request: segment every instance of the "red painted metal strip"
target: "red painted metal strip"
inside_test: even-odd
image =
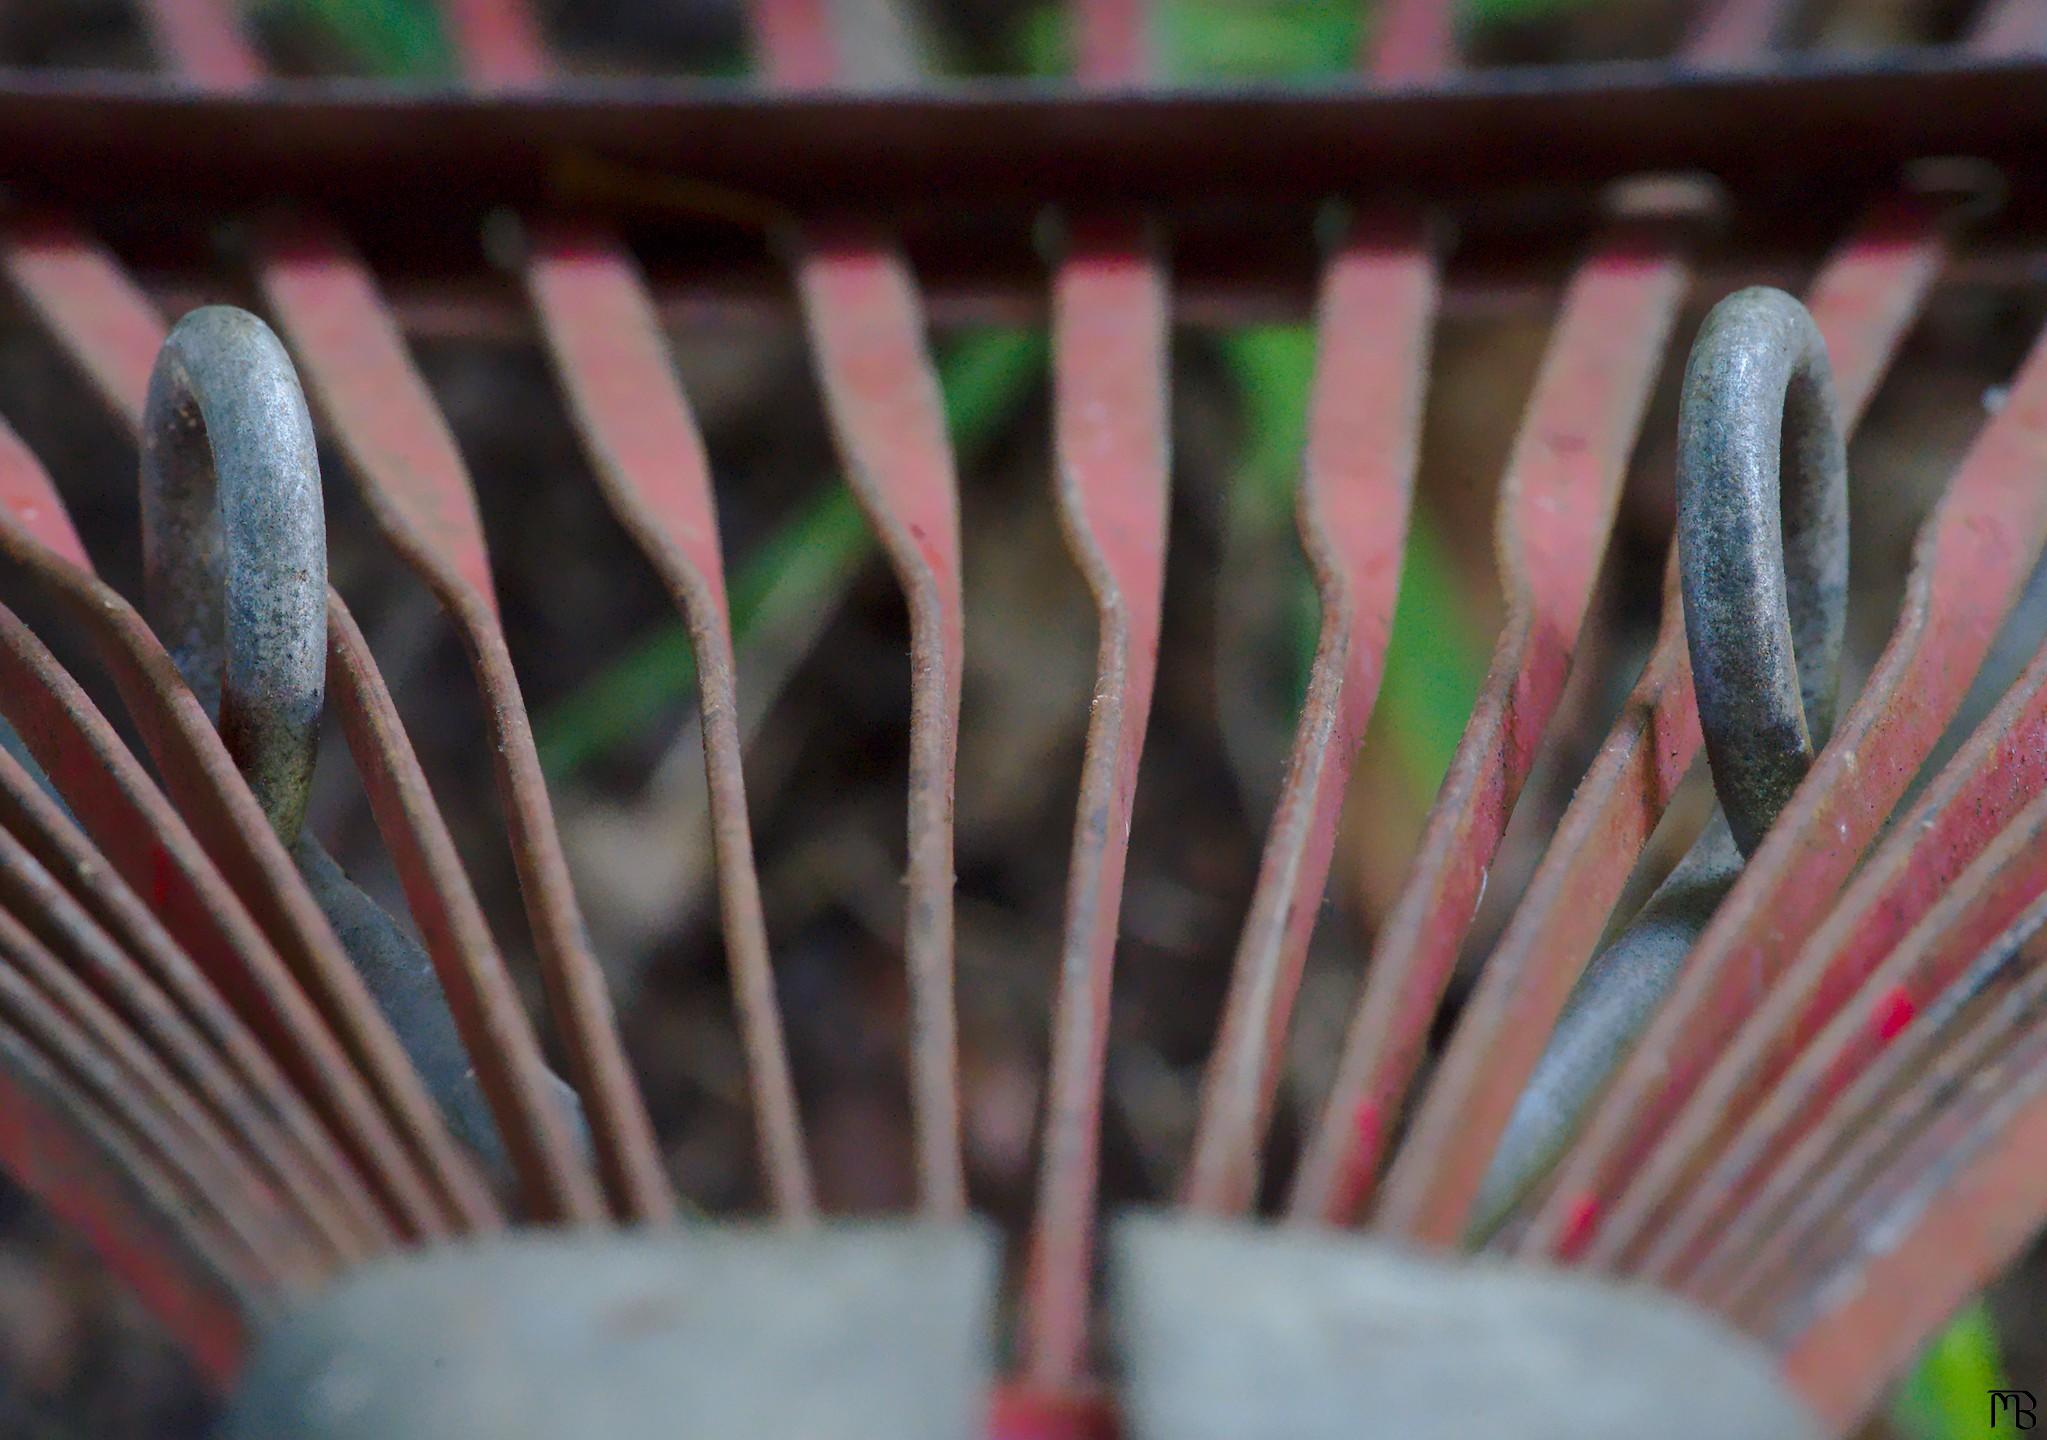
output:
[[[1897,1037],[1902,1018],[1924,1009],[2047,887],[2047,799],[2036,784],[2030,793],[2037,797],[1965,868],[1956,866],[1920,919],[1852,993],[1831,1006],[1832,1019],[1776,1065],[1767,1083],[1741,1094],[1745,1107],[1730,1111],[1713,1163],[1693,1172],[1683,1190],[1660,1206],[1644,1201],[1614,1215],[1616,1234],[1622,1221],[1633,1221],[1626,1238],[1587,1260],[1619,1262],[1659,1277],[1680,1271],[1710,1243],[1721,1224],[1744,1204],[1770,1172]],[[1650,1230],[1647,1222],[1676,1210],[1668,1225]]]
[[[1808,1258],[1810,1236],[1837,1226],[1855,1180],[1865,1182],[1873,1163],[1898,1152],[1925,1123],[1925,1112],[2007,1046],[2015,1030],[2033,1021],[2047,986],[2038,939],[2030,936],[2018,945],[2007,975],[1983,983],[1979,993],[1956,995],[1960,1002],[1947,1014],[1948,997],[1903,1025],[1898,1037],[1843,1095],[1820,1124],[1814,1126],[1734,1216],[1693,1272],[1672,1288],[1731,1317],[1755,1313],[1754,1301]],[[1991,948],[1997,950],[2042,918],[2038,904]]]
[[[1657,641],[1632,694],[1567,809],[1512,921],[1483,971],[1390,1173],[1377,1223],[1425,1243],[1448,1246],[1461,1239],[1493,1149],[1577,978],[1582,972],[1631,871],[1701,743],[1681,610],[1675,589],[1668,582]],[[1808,303],[1829,350],[1843,425],[1854,430],[1949,253],[1942,221],[1948,207],[1929,197],[1906,195],[1874,206],[1815,279]]]
[[[798,283],[819,375],[851,486],[883,545],[908,605],[912,653],[906,949],[911,995],[911,1090],[916,1123],[920,1198],[927,1209],[946,1215],[965,1208],[965,1182],[960,1143],[953,949],[953,791],[964,648],[956,480],[916,292],[905,262],[872,234],[813,234],[798,265]]]
[[[1371,1188],[1380,1154],[1418,1061],[1505,824],[1561,693],[1645,405],[1690,275],[1676,222],[1639,220],[1614,225],[1573,277],[1503,482],[1498,525],[1509,613],[1489,674],[1424,832],[1420,856],[1374,947],[1332,1091],[1296,1178],[1290,1214],[1342,1223],[1358,1214]]]
[[[858,224],[817,227],[805,234],[796,262],[797,285],[816,368],[849,483],[888,557],[908,607],[912,656],[905,949],[910,981],[910,1078],[920,1202],[927,1211],[947,1216],[965,1211],[966,1193],[960,1134],[953,944],[953,797],[964,645],[956,475],[914,280],[889,237]],[[757,0],[748,8],[769,83],[784,90],[854,82],[836,49],[826,0]]]
[[[2000,1098],[1961,1144],[1948,1147],[1955,1167],[1931,1197],[1913,1196],[1885,1228],[1884,1244],[1863,1253],[1850,1281],[1828,1287],[1825,1307],[1789,1342],[1782,1359],[1784,1375],[1831,1429],[1844,1432],[1876,1403],[1886,1385],[1943,1319],[2014,1259],[2034,1236],[2047,1209],[2047,1167],[2039,1162],[2047,1147],[2047,1045],[2035,1040],[2025,1073],[1995,1093]]]
[[[0,901],[61,970],[45,987],[112,1056],[147,1076],[141,1082],[163,1097],[175,1093],[190,1114],[194,1148],[203,1154],[240,1156],[251,1169],[260,1198],[272,1198],[300,1220],[335,1261],[361,1261],[376,1247],[266,1110],[269,1098],[248,1086],[151,972],[162,972],[161,956],[133,956],[105,931],[11,827],[0,826]],[[11,810],[27,773],[9,757],[0,765],[1,804]],[[204,996],[221,1023],[232,1026],[231,1013],[209,987]],[[137,1044],[146,1048],[141,1059],[126,1058]],[[64,987],[77,987],[78,999],[66,1001]]]
[[[9,1027],[0,1023],[0,1159],[10,1176],[88,1243],[187,1351],[212,1387],[223,1391],[237,1372],[250,1329],[262,1316],[264,1304],[179,1198],[160,1164],[115,1127],[104,1113]]]
[[[727,951],[768,1191],[778,1214],[796,1222],[813,1217],[815,1204],[798,1107],[782,1032],[745,797],[732,639],[708,459],[642,276],[617,237],[597,227],[545,222],[531,230],[525,270],[527,289],[599,484],[619,520],[652,564],[687,621],[695,654],[712,830]],[[524,0],[465,0],[450,10],[458,52],[473,84],[520,83],[548,73],[549,62]]]
[[[635,1219],[671,1218],[675,1204],[649,1120],[625,1059],[603,973],[589,947],[523,702],[501,629],[473,487],[447,427],[366,267],[339,234],[312,216],[290,216],[264,223],[256,234],[260,285],[298,359],[302,375],[363,487],[366,502],[388,541],[429,588],[462,634],[484,702],[515,859],[555,1022],[588,1113],[601,1170],[616,1208]],[[239,35],[234,16],[219,0],[150,0],[146,7],[174,64],[190,64],[194,53],[171,44],[209,17],[216,30]],[[226,88],[245,88],[258,76],[188,73]],[[173,14],[184,29],[175,33],[163,22]]]
[[[2047,492],[2036,481],[2047,456],[2047,343],[2040,343],[1958,473],[1920,539],[1899,625],[1861,695],[1700,939],[1672,993],[1611,1085],[1560,1171],[1557,1187],[1521,1241],[1524,1248],[1553,1254],[1597,1228],[1574,1218],[1605,1201],[1638,1169],[1715,1058],[1832,907],[1837,892],[1944,728],[2047,538]]]
[[[549,1072],[536,1034],[496,949],[481,910],[366,641],[338,596],[329,591],[329,694],[344,721],[350,752],[465,1045],[520,1183],[527,1215],[536,1219],[594,1223],[604,1218],[603,1200],[548,1089]]]
[[[148,299],[129,282],[116,261],[87,233],[67,217],[43,214],[10,217],[0,229],[0,266],[17,293],[49,332],[76,338],[68,347],[99,397],[135,434],[140,432],[142,407],[153,365],[166,334],[162,317]],[[73,542],[68,548],[46,533],[44,541],[83,565],[83,551]]]
[[[302,1294],[332,1273],[339,1259],[306,1228],[304,1219],[255,1174],[244,1151],[225,1133],[218,1120],[115,1013],[7,908],[0,913],[0,1015],[74,1078],[145,1145],[154,1151],[196,1211],[212,1217],[251,1273],[267,1288]]]
[[[1062,528],[1098,607],[1098,665],[1077,805],[1050,1051],[1038,1190],[1023,1301],[1023,1383],[1043,1393],[1076,1396],[1086,1369],[1096,1219],[1099,1139],[1114,960],[1133,800],[1155,679],[1162,612],[1170,479],[1169,304],[1164,266],[1151,256],[1142,219],[1090,214],[1069,222],[1068,249],[1053,282],[1052,319],[1057,501]],[[1141,0],[1083,0],[1072,8],[1079,32],[1078,76],[1082,85],[1135,85],[1149,75],[1148,6]]]
[[[1096,1207],[1096,1169],[1113,966],[1132,805],[1155,677],[1163,595],[1169,481],[1168,326],[1165,276],[1145,254],[1140,221],[1076,221],[1070,248],[1054,282],[1053,315],[1057,498],[1068,541],[1096,599],[1100,626],[1098,667],[1077,810],[1053,1029],[1039,1186],[1025,1314],[1025,1374],[1032,1385],[1072,1387],[1083,1372]]]
[[[1280,1060],[1309,942],[1323,896],[1344,792],[1374,704],[1382,672],[1403,553],[1440,280],[1439,264],[1421,215],[1377,212],[1361,219],[1324,271],[1317,323],[1319,348],[1298,517],[1303,545],[1316,579],[1321,606],[1320,634],[1287,771],[1269,829],[1205,1086],[1185,1196],[1195,1208],[1226,1213],[1248,1204],[1278,1084]],[[1380,80],[1412,81],[1440,74],[1453,59],[1449,7],[1440,0],[1409,0],[1385,8],[1367,67]]]
[[[1618,1264],[1652,1232],[1663,1234],[1658,1253],[1674,1254],[1675,1235],[1662,1226],[1677,1204],[1695,1210],[1708,1197],[1694,1186],[1699,1167],[1754,1108],[1792,1059],[1963,868],[1982,850],[2039,786],[2026,746],[2047,715],[2021,714],[2017,692],[2047,684],[2047,671],[2035,667],[1906,823],[1867,866],[1713,1064],[1713,1068],[1663,1130],[1652,1157],[1630,1172],[1623,1194],[1601,1203],[1602,1220],[1582,1254],[1591,1263]],[[1886,337],[1894,346],[1946,256],[1939,203],[1931,196],[1903,195],[1875,207],[1817,279],[1809,302],[1835,362],[1844,423],[1852,427],[1868,400],[1878,373],[1841,364],[1868,337]],[[1969,38],[1978,54],[2008,53],[2020,45],[2017,31],[2000,27],[1994,6]],[[2047,36],[2047,19],[2035,9],[2029,30],[2035,42]]]
[[[287,1157],[278,1163],[279,1179],[291,1189],[302,1174],[332,1215],[325,1232],[346,1255],[366,1255],[387,1247],[395,1237],[368,1191],[304,1096],[291,1085],[252,1031],[112,865],[17,761],[0,756],[0,823],[56,882],[66,888],[89,924],[136,961],[145,983],[157,985],[176,1012],[173,1024],[185,1026],[218,1054],[227,1077],[215,1087],[247,1093],[261,1117],[239,1120],[253,1134],[273,1123]],[[300,1196],[311,1210],[313,1197]]]

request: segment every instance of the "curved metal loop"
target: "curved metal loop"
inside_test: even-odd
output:
[[[261,319],[236,307],[208,306],[187,314],[169,334],[150,377],[141,448],[141,503],[147,613],[178,668],[219,726],[224,742],[281,841],[292,846],[303,824],[324,702],[327,580],[324,510],[313,427],[295,369],[280,340]]]
[[[1750,855],[1803,778],[1831,726],[1844,629],[1848,557],[1846,448],[1824,342],[1804,305],[1779,289],[1752,286],[1719,302],[1703,324],[1688,361],[1680,405],[1677,469],[1678,541],[1685,622],[1704,740],[1718,798],[1743,856]]]
[[[509,1175],[509,1159],[430,956],[402,925],[349,879],[311,837],[301,835],[319,737],[328,659],[327,574],[323,499],[312,423],[295,368],[279,338],[261,318],[239,308],[213,305],[190,312],[170,331],[151,374],[142,437],[141,488],[147,615],[186,681],[217,722],[228,751],[455,1132],[500,1180]],[[573,1094],[556,1080],[556,1102],[576,1116]]]

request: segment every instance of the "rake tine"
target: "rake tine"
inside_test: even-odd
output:
[[[1294,741],[1235,958],[1221,1026],[1205,1080],[1185,1198],[1198,1210],[1228,1213],[1249,1205],[1278,1083],[1280,1058],[1313,926],[1322,902],[1344,793],[1377,696],[1405,546],[1425,389],[1440,287],[1440,259],[1425,216],[1387,211],[1364,217],[1324,269],[1318,306],[1318,351],[1299,504],[1299,526],[1321,603],[1320,633]],[[1438,0],[1409,0],[1383,9],[1378,36],[1362,61],[1377,79],[1405,80],[1442,74],[1455,60],[1447,6]]]

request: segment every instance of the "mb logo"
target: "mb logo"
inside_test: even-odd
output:
[[[2020,1430],[2032,1430],[2036,1424],[2035,1401],[2031,1391],[2013,1389],[1989,1390],[1989,1422],[1992,1430],[2008,1423],[2010,1427]]]

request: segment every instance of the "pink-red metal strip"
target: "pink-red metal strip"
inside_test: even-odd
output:
[[[1361,1209],[1483,887],[1486,871],[1562,689],[1614,514],[1621,481],[1690,272],[1679,221],[1617,222],[1573,277],[1504,479],[1497,526],[1509,615],[1478,702],[1428,821],[1416,865],[1377,938],[1332,1089],[1296,1178],[1289,1211],[1294,1218],[1346,1222]]]
[[[338,233],[311,216],[295,216],[258,227],[257,260],[261,287],[297,357],[303,376],[363,488],[366,502],[388,541],[433,593],[462,634],[483,699],[516,863],[553,1016],[587,1111],[601,1171],[619,1213],[646,1221],[671,1218],[675,1203],[646,1111],[626,1062],[603,972],[590,949],[516,677],[503,636],[472,484],[454,442],[368,270]],[[242,39],[246,71],[198,68],[241,36],[233,13],[218,0],[149,0],[145,7],[167,56],[192,79],[224,88],[245,88],[261,78],[261,64]],[[189,37],[208,16],[219,36],[197,50]]]
[[[529,229],[526,287],[600,487],[615,514],[659,575],[687,622],[695,655],[710,815],[728,961],[749,1073],[763,1168],[775,1211],[789,1221],[807,1221],[816,1213],[813,1189],[778,1007],[745,796],[733,647],[709,462],[642,275],[617,237],[599,227],[544,221]],[[541,35],[524,0],[460,0],[447,10],[456,49],[471,84],[500,87],[529,83],[550,73]]]
[[[1150,256],[1143,221],[1135,217],[1081,216],[1069,221],[1068,250],[1052,282],[1056,497],[1066,539],[1095,599],[1098,618],[1098,665],[1077,805],[1049,1060],[1039,1179],[1024,1300],[1022,1380],[1032,1388],[1072,1394],[1085,1374],[1093,1265],[1101,1111],[1115,951],[1132,806],[1154,685],[1161,622],[1169,499],[1170,443],[1168,296],[1164,268]],[[1145,30],[1148,6],[1133,0],[1077,4],[1082,84],[1135,84],[1149,72]]]
[[[1853,1183],[1884,1157],[1895,1153],[1925,1121],[1925,1111],[2006,1045],[2014,1031],[2035,1021],[2047,983],[2036,936],[2028,936],[2002,958],[1994,953],[2039,923],[2047,908],[2037,904],[1983,958],[2002,962],[2002,974],[1983,977],[1973,990],[1965,980],[1937,1004],[1906,1025],[1898,1040],[1856,1081],[1735,1214],[1691,1273],[1672,1288],[1731,1317],[1757,1313],[1752,1301],[1807,1259],[1811,1234],[1834,1224]]]
[[[490,1228],[498,1210],[469,1157],[456,1146],[413,1069],[244,784],[211,724],[142,619],[121,597],[95,578],[40,550],[6,515],[0,515],[0,551],[29,570],[97,642],[99,654],[182,814],[200,836],[250,914],[341,1039],[419,1164],[395,1177],[413,1222],[437,1231],[445,1226]],[[37,755],[61,789],[60,771],[75,763],[75,755]],[[147,830],[133,838],[149,849],[136,859],[151,868],[160,853]],[[127,878],[153,890],[164,882],[147,869]],[[431,1203],[410,1187],[421,1179],[436,1199]],[[25,708],[52,697],[20,697]]]
[[[2047,1209],[2047,1167],[2039,1163],[2047,1145],[2047,1045],[2035,1039],[2024,1075],[1992,1092],[1984,1118],[1956,1145],[1948,1146],[1951,1168],[1931,1195],[1912,1194],[1882,1226],[1883,1244],[1865,1248],[1850,1278],[1824,1287],[1824,1305],[1789,1342],[1781,1359],[1784,1375],[1830,1429],[1844,1433],[1877,1401],[1885,1385],[1947,1316],[2014,1259],[2036,1234]]]
[[[1326,883],[1343,797],[1380,685],[1405,541],[1440,281],[1439,266],[1422,215],[1385,213],[1364,217],[1324,271],[1317,320],[1318,354],[1299,507],[1300,532],[1322,603],[1320,634],[1295,737],[1237,952],[1217,1043],[1210,1058],[1186,1188],[1186,1201],[1197,1209],[1227,1212],[1247,1205],[1256,1182],[1257,1152],[1269,1124],[1288,1024]],[[1380,79],[1416,80],[1439,72],[1451,61],[1448,6],[1437,0],[1412,0],[1385,8],[1372,70]]]
[[[644,1220],[670,1219],[675,1205],[645,1108],[629,1069],[601,967],[591,950],[560,842],[525,707],[498,619],[473,492],[452,438],[367,271],[337,236],[314,221],[302,218],[270,226],[262,245],[260,283],[339,446],[348,457],[381,530],[455,623],[467,647],[485,708],[516,864],[555,1023],[589,1116],[596,1153],[614,1205],[623,1216]]]
[[[84,1027],[95,1035],[103,1025],[122,1031],[122,1040],[106,1037],[110,1049],[131,1039],[147,1044],[166,1076],[174,1076],[210,1128],[198,1138],[201,1146],[220,1144],[219,1136],[230,1136],[263,1177],[259,1185],[301,1216],[323,1246],[341,1261],[365,1260],[377,1247],[328,1185],[328,1177],[310,1165],[268,1112],[271,1095],[257,1092],[226,1061],[151,972],[163,973],[162,955],[133,956],[96,922],[10,825],[0,824],[0,900],[54,956],[62,956],[66,983],[83,984],[97,1014]],[[20,814],[21,787],[32,782],[12,756],[0,755],[0,809],[12,820]],[[214,1018],[213,1031],[238,1030],[220,997],[209,989],[203,993]]]
[[[798,267],[798,282],[818,370],[851,485],[890,559],[908,606],[912,652],[906,948],[911,994],[911,1090],[916,1121],[919,1191],[924,1208],[947,1215],[966,1208],[960,1136],[953,951],[953,796],[964,644],[956,480],[918,301],[906,263],[871,234],[811,235]]]
[[[337,1216],[347,1236],[334,1241],[345,1253],[366,1255],[389,1246],[395,1237],[369,1192],[305,1097],[293,1086],[245,1022],[115,868],[17,761],[0,756],[0,822],[46,872],[65,888],[96,927],[135,960],[177,1009],[178,1017],[218,1053],[233,1085],[245,1088],[260,1111],[274,1122],[301,1168]]]
[[[910,996],[910,1078],[920,1205],[931,1214],[963,1213],[967,1196],[960,1133],[953,946],[953,800],[964,642],[957,481],[920,304],[908,266],[887,236],[857,224],[817,227],[804,235],[796,261],[797,286],[816,369],[850,486],[882,545],[907,603],[912,653],[905,942]],[[782,90],[858,79],[844,74],[824,0],[758,0],[748,9],[769,82]]]
[[[171,804],[154,785],[83,691],[13,615],[0,608],[0,709],[110,861],[267,1043],[281,1065],[328,1120],[404,1234],[439,1235],[447,1230],[418,1167],[337,1039]]]
[[[2047,797],[2035,785],[2032,800],[1966,868],[1955,870],[1909,933],[1866,975],[1859,990],[1833,1007],[1831,1021],[1805,1034],[1798,1050],[1779,1057],[1767,1083],[1742,1092],[1743,1107],[1730,1111],[1720,1156],[1660,1206],[1624,1191],[1612,1231],[1631,1240],[1585,1258],[1595,1263],[1622,1263],[1656,1277],[1676,1272],[1709,1243],[1726,1218],[1746,1202],[1769,1172],[1900,1034],[1913,1015],[1930,1005],[2047,886]],[[1660,1163],[1668,1141],[1653,1154],[1649,1164],[1674,1172]],[[1668,1226],[1648,1228],[1658,1218],[1669,1218]]]
[[[192,1358],[210,1385],[223,1391],[236,1375],[251,1325],[260,1320],[263,1302],[176,1192],[160,1164],[115,1127],[93,1103],[8,1025],[0,1022],[0,1160],[9,1175],[91,1246]]]
[[[1383,1227],[1428,1244],[1452,1246],[1463,1236],[1485,1169],[1512,1110],[1648,839],[1702,744],[1673,570],[1655,646],[1625,707],[1570,803],[1503,937],[1484,968],[1390,1172],[1376,1221]],[[1840,415],[1852,432],[1947,258],[1943,205],[1929,197],[1903,196],[1877,204],[1823,268],[1807,298],[1833,363]]]
[[[2047,668],[2036,665],[1895,836],[1862,871],[1827,921],[1808,940],[1658,1139],[1653,1156],[1630,1173],[1622,1194],[1612,1199],[1582,1253],[1590,1263],[1618,1264],[1646,1235],[1657,1234],[1659,1253],[1672,1257],[1683,1244],[1665,1222],[1675,1204],[1695,1210],[1713,1193],[1691,1185],[1700,1164],[1751,1111],[1794,1057],[1894,945],[2037,789],[2043,774],[2032,753],[2047,733]],[[1852,428],[1871,395],[1877,374],[1853,366],[1854,340],[1875,335],[1896,343],[1946,256],[1941,205],[1931,196],[1902,195],[1877,206],[1817,279],[1809,303],[1834,360],[1844,423]],[[2022,39],[1993,9],[1970,36],[1971,48],[1982,54],[2009,53]],[[2029,29],[2035,42],[2047,35],[2047,20],[2034,8]],[[2037,694],[2037,707],[2022,705],[2020,691]]]
[[[351,753],[425,945],[521,1186],[525,1212],[535,1219],[595,1223],[604,1217],[603,1200],[547,1087],[550,1076],[537,1036],[513,986],[404,729],[365,640],[338,596],[330,591],[328,605],[328,691],[343,719]]]
[[[178,1177],[196,1209],[213,1215],[252,1269],[270,1287],[300,1293],[332,1273],[339,1260],[306,1226],[302,1216],[256,1175],[245,1152],[227,1135],[215,1114],[169,1071],[138,1034],[44,945],[9,907],[0,909],[0,1013],[93,1092],[112,1113],[158,1151],[168,1171]]]
[[[2037,480],[2047,461],[2047,341],[2039,342],[1921,535],[1899,623],[1863,692],[1702,936],[1671,994],[1617,1075],[1560,1170],[1558,1184],[1520,1243],[1531,1252],[1574,1254],[1595,1238],[1601,1211],[1647,1156],[1718,1055],[1831,908],[1843,883],[1952,715],[2047,538],[2047,491]]]

